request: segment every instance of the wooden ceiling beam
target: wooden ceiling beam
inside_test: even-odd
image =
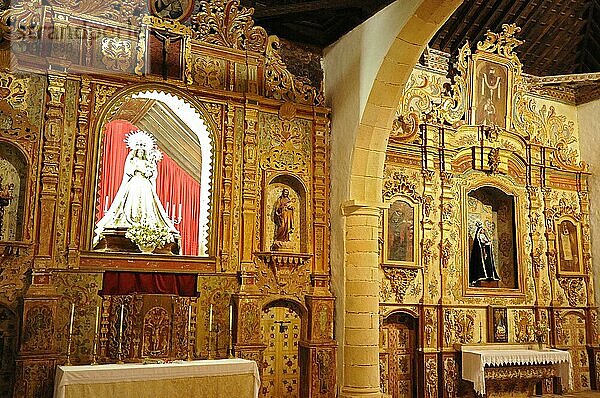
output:
[[[287,18],[295,14],[310,13],[327,10],[331,10],[351,8],[358,8],[362,9],[370,2],[363,0],[324,0],[320,1],[310,1],[306,2],[264,6],[257,4],[255,7],[254,17],[258,19],[264,19],[284,17]]]

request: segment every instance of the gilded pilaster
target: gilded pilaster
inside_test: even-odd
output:
[[[329,243],[329,230],[328,226],[329,220],[329,172],[329,154],[328,150],[329,146],[329,130],[328,121],[324,114],[314,115],[313,132],[312,136],[313,141],[312,145],[314,153],[313,158],[313,188],[312,192],[314,213],[313,220],[313,243],[315,258],[313,265],[313,273],[328,275]]]
[[[73,183],[71,195],[71,219],[68,250],[68,268],[76,268],[78,264],[79,251],[81,228],[81,218],[83,194],[83,185],[85,174],[85,165],[90,112],[91,92],[91,83],[89,77],[85,76],[81,80],[80,96],[79,101],[79,110],[77,122],[77,130],[75,140],[75,147],[73,173]]]
[[[38,241],[35,263],[36,268],[55,267],[53,256],[53,247],[57,193],[59,181],[59,165],[61,138],[64,130],[64,115],[65,109],[64,98],[66,77],[58,74],[49,74],[47,92],[48,96],[44,120],[45,124],[43,132],[42,163],[40,193],[40,209]]]

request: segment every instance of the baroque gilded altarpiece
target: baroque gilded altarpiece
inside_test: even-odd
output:
[[[600,387],[598,312],[595,304],[590,249],[589,203],[587,183],[589,172],[580,158],[575,106],[533,92],[529,78],[523,75],[514,48],[522,42],[515,37],[520,29],[513,25],[504,25],[501,33],[488,32],[485,40],[477,44],[475,52],[466,42],[452,65],[448,55],[427,48],[422,63],[413,70],[400,103],[388,145],[382,194],[386,209],[382,212],[381,233],[381,281],[380,300],[381,328],[380,369],[382,390],[393,396],[455,397],[466,392],[460,376],[459,345],[492,343],[527,344],[534,342],[534,324],[551,328],[545,340],[549,346],[569,350],[573,361],[575,390],[582,390]],[[489,235],[498,278],[490,275],[485,280],[470,280],[470,262],[477,223]],[[395,350],[413,341],[412,354],[393,359],[390,344],[392,332],[416,324],[416,339],[406,332]],[[402,378],[406,369],[411,369],[418,386],[391,382]],[[400,325],[388,326],[399,313],[410,320]],[[543,392],[551,392],[555,387],[551,379],[543,379]],[[411,363],[396,363],[413,357],[417,358]],[[519,373],[513,373],[511,379],[519,379]]]
[[[126,357],[133,360],[156,353],[156,357],[184,358],[186,341],[171,341],[167,352],[158,344],[139,346],[144,330],[136,329],[133,316],[149,306],[170,308],[169,337],[184,329],[186,305],[192,303],[192,357],[207,357],[209,340],[215,357],[226,357],[229,345],[229,304],[234,306],[232,345],[236,356],[252,359],[270,371],[282,361],[277,350],[270,349],[269,333],[287,330],[286,322],[293,322],[295,354],[288,349],[281,355],[295,355],[296,389],[290,396],[332,397],[335,390],[335,345],[333,338],[333,297],[329,288],[329,110],[322,105],[322,95],[306,79],[291,75],[279,53],[279,40],[253,24],[251,10],[240,6],[237,0],[198,1],[189,20],[170,20],[151,15],[146,3],[140,0],[63,2],[59,0],[17,2],[1,14],[2,28],[0,87],[0,143],[22,153],[26,161],[24,205],[18,215],[23,231],[21,240],[0,241],[1,262],[0,293],[2,308],[2,365],[0,369],[0,395],[35,397],[51,396],[55,365],[66,362],[70,304],[75,303],[71,363],[91,363],[94,332],[94,307],[101,306],[99,359],[114,361],[116,307],[123,303],[129,327],[124,337],[127,345]],[[180,98],[200,114],[211,132],[213,153],[208,247],[206,256],[134,255],[95,252],[91,243],[97,200],[97,172],[103,127],[123,102],[142,91],[165,93]],[[197,275],[198,299],[156,298],[146,302],[134,295],[103,298],[99,295],[103,271],[183,272]],[[297,206],[292,245],[284,250],[272,250],[272,208],[275,199],[285,187]],[[209,307],[214,309],[216,336],[207,337]],[[262,388],[264,396],[277,396],[275,392]],[[143,325],[159,322],[145,317]]]

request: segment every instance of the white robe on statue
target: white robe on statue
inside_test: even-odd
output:
[[[104,231],[116,229],[126,229],[135,224],[142,224],[152,226],[165,227],[176,236],[180,234],[175,228],[174,224],[168,217],[165,211],[156,191],[156,178],[157,174],[156,159],[151,152],[149,157],[145,149],[137,149],[129,152],[125,162],[123,180],[110,207],[101,220],[97,223],[93,243],[94,247],[102,238]]]

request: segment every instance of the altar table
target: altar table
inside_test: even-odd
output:
[[[462,379],[473,382],[475,391],[481,395],[485,395],[485,367],[522,366],[551,365],[556,369],[557,375],[560,377],[563,388],[572,389],[572,365],[569,351],[564,351],[553,349],[548,349],[540,350],[520,348],[500,349],[488,349],[481,347],[474,348],[462,346]]]
[[[54,398],[61,398],[117,398],[121,397],[125,398],[194,397],[215,398],[219,397],[234,398],[257,398],[260,386],[258,368],[255,362],[236,358],[234,359],[190,361],[175,362],[162,364],[120,364],[69,366],[58,366],[55,379]]]

